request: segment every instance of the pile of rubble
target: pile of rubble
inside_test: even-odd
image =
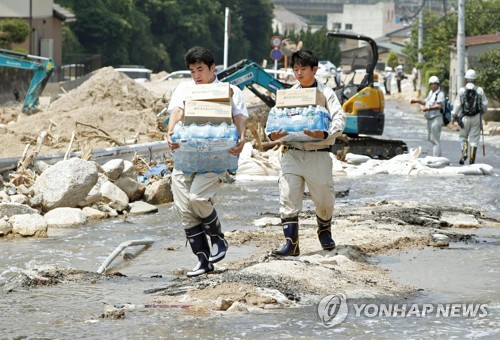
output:
[[[10,174],[10,182],[5,183],[0,176],[0,237],[30,236],[37,237],[47,237],[47,228],[73,226],[86,224],[90,220],[97,220],[120,215],[148,213],[157,211],[156,205],[174,201],[170,187],[170,177],[153,176],[145,183],[139,183],[135,165],[131,162],[120,159],[114,159],[101,166],[95,162],[72,158],[50,166],[42,162],[36,162],[33,168],[32,177],[18,173]]]

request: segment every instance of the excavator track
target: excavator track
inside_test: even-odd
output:
[[[337,139],[336,142],[332,147],[332,152],[337,155],[342,154],[344,155],[349,152],[355,154],[365,155],[375,159],[389,159],[397,155],[409,152],[405,142],[398,140],[388,140],[369,137],[349,137],[344,135]]]

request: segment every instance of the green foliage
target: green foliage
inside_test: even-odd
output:
[[[24,20],[20,19],[6,19],[0,21],[0,47],[8,49],[11,49],[12,43],[21,43],[25,41],[29,34],[29,26]]]
[[[95,0],[91,1],[65,0],[56,0],[60,5],[70,8],[76,15],[77,21],[70,26],[86,53],[101,53],[103,65],[134,64],[145,65],[155,71],[185,69],[183,57],[186,51],[192,46],[199,45],[209,48],[215,53],[216,63],[221,64],[223,60],[225,7],[231,8],[231,24],[229,44],[229,64],[244,58],[259,60],[270,51],[269,41],[272,31],[271,26],[273,5],[272,0],[192,0],[188,1],[172,0]]]
[[[430,68],[434,70],[441,81],[441,87],[446,90],[449,85],[449,78],[450,56],[449,46],[452,44],[451,40],[457,37],[457,24],[458,20],[456,12],[447,14],[446,16],[440,17],[434,12],[427,10],[424,13],[423,27],[424,25],[424,37],[423,46],[420,51],[423,57],[424,63],[420,68]],[[465,16],[465,32],[466,36],[470,36],[495,33],[500,25],[500,1],[482,0],[476,0],[472,1],[466,1]],[[410,68],[417,64],[418,46],[418,23],[416,20],[412,28],[410,43],[406,45],[403,51],[407,56],[407,63]]]
[[[388,56],[386,64],[388,64],[386,65],[393,68],[393,69],[397,67],[399,64],[399,60],[396,52],[392,51],[391,51]]]
[[[482,86],[487,96],[496,100],[500,100],[500,49],[494,49],[482,54],[479,58],[479,64],[477,68],[478,78],[478,85]]]

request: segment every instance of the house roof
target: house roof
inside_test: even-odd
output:
[[[67,9],[59,5],[54,3],[53,6],[53,15],[58,19],[64,22],[72,22],[76,21],[76,16],[71,12]]]
[[[500,34],[486,34],[488,35],[469,36],[465,38],[465,46],[480,45],[485,44],[496,43],[500,42]],[[457,38],[454,38],[450,40],[455,43],[456,43]]]
[[[409,25],[386,34],[387,37],[402,37],[406,38],[410,36],[412,28],[412,25]]]
[[[285,24],[293,24],[299,27],[302,26],[307,26],[308,22],[302,17],[292,12],[285,9],[275,9],[273,13],[276,20]]]
[[[392,42],[381,42],[377,41],[377,46],[379,47],[379,51],[381,52],[384,50],[389,51],[393,51],[397,54],[403,56],[407,55],[404,53],[403,52],[404,45]]]

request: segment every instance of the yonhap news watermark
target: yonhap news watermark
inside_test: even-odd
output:
[[[438,303],[434,304],[398,303],[356,303],[348,304],[345,294],[326,295],[318,304],[318,315],[324,327],[329,328],[339,324],[345,321],[350,311],[353,317],[380,318],[394,317],[395,318],[423,318],[427,317],[448,318],[479,318],[488,316],[488,308],[487,304],[468,303]]]

